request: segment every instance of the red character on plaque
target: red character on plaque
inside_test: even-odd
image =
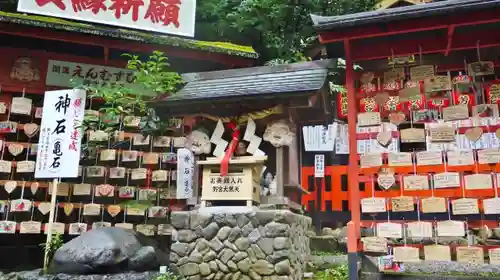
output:
[[[384,103],[383,107],[383,111],[387,112],[391,112],[400,111],[403,109],[403,105],[399,100],[399,96],[389,96],[389,98]]]
[[[337,107],[338,113],[338,117],[342,119],[347,117],[348,112],[347,93],[348,92],[341,92],[337,94],[337,99],[338,109]]]
[[[468,106],[469,108],[470,109],[477,104],[473,93],[463,94],[458,93],[454,91],[453,94],[454,104],[459,105],[464,104]]]
[[[161,22],[166,26],[173,24],[177,29],[180,25],[179,20],[179,14],[181,2],[180,0],[151,0],[150,4],[147,10],[144,19],[150,19],[152,23],[157,23]]]
[[[38,6],[42,7],[50,3],[52,3],[59,8],[59,9],[64,11],[66,9],[66,5],[64,4],[63,0],[35,0]]]
[[[500,104],[500,81],[498,80],[496,80],[486,87],[486,92],[487,102],[490,104]]]
[[[144,6],[144,2],[141,0],[110,0],[114,3],[109,7],[110,10],[114,10],[115,12],[115,17],[120,20],[121,16],[121,15],[125,15],[128,14],[132,9],[132,19],[134,22],[138,20],[139,16],[139,8],[140,6]]]
[[[370,97],[367,97],[360,100],[360,111],[361,113],[366,112],[379,112],[379,105],[376,103],[374,98]]]
[[[101,10],[106,11],[107,9],[108,8],[104,5],[105,0],[71,0],[72,6],[74,11],[76,12],[80,12],[84,10],[89,10],[93,12],[94,14],[98,14]]]

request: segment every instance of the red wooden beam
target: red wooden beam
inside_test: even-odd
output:
[[[476,49],[478,39],[480,42],[479,48],[486,48],[500,45],[500,34],[486,30],[469,33],[455,33],[450,47],[449,48],[447,38],[438,36],[431,36],[423,38],[416,38],[414,39],[406,37],[396,40],[383,40],[379,43],[375,44],[369,44],[361,40],[356,41],[352,43],[353,61],[362,61],[380,59],[385,59],[393,55],[407,55],[418,54],[421,50],[422,54],[439,53],[444,53],[454,51],[472,49]]]
[[[347,38],[351,40],[356,39],[375,37],[380,37],[392,35],[441,29],[447,29],[450,25],[461,26],[465,26],[482,24],[500,22],[500,9],[490,9],[492,10],[481,11],[465,14],[452,14],[447,16],[443,16],[428,18],[421,18],[406,20],[402,20],[394,22],[366,25],[353,28],[339,28],[335,30],[319,32],[320,43],[325,44],[335,42],[340,42]]]
[[[451,48],[453,41],[453,37],[455,30],[455,25],[451,25],[448,27],[447,40],[447,46],[444,55],[447,56],[448,56],[451,50]]]
[[[183,49],[164,45],[140,43],[123,40],[110,39],[91,35],[85,35],[74,33],[57,31],[46,29],[36,28],[21,26],[16,26],[5,24],[0,24],[0,33],[17,36],[36,38],[40,39],[94,46],[113,49],[117,49],[134,52],[144,52],[148,53],[156,50],[165,52],[169,56],[174,56],[198,60],[211,61],[227,65],[243,67],[246,66],[253,66],[255,63],[254,59],[241,57],[236,57],[224,54],[198,50]]]

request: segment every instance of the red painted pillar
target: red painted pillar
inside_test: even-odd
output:
[[[358,158],[356,134],[356,118],[357,104],[354,80],[354,71],[353,62],[351,58],[350,45],[349,39],[344,39],[344,48],[346,67],[346,85],[348,105],[348,113],[349,149],[348,185],[351,220],[348,224],[348,250],[349,272],[349,279],[358,279],[358,243],[360,236],[360,203],[359,180],[358,174],[359,170],[358,163]]]

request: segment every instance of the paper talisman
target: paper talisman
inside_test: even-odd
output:
[[[469,198],[460,198],[462,199],[457,199],[452,201],[452,211],[453,215],[464,215],[479,214],[479,210],[478,201],[477,199]]]
[[[95,178],[104,177],[105,173],[105,167],[103,166],[90,166],[86,168],[86,173],[87,177],[91,178]]]
[[[56,195],[59,196],[68,196],[69,194],[70,187],[68,183],[58,183],[57,187],[57,191]],[[49,183],[48,190],[48,194],[51,195],[53,191],[53,184],[51,183]]]
[[[154,236],[155,234],[156,226],[154,225],[141,224],[136,226],[136,231],[141,233],[145,235],[146,236]]]
[[[398,223],[385,222],[383,223],[378,223],[377,226],[377,235],[378,237],[391,238],[402,238],[402,225]]]
[[[403,177],[403,186],[404,190],[427,190],[429,189],[429,185],[428,176],[422,175],[409,175]]]
[[[417,167],[418,166],[439,165],[442,164],[442,154],[441,152],[427,151],[416,152],[417,163]]]
[[[91,193],[91,184],[81,183],[83,184],[74,184],[73,187],[73,195],[90,195]]]
[[[363,251],[366,252],[371,252],[386,253],[388,248],[387,247],[387,240],[386,238],[378,237],[363,237],[361,240],[363,244]]]
[[[456,248],[456,251],[457,261],[462,263],[466,263],[483,264],[484,262],[484,253],[483,248],[470,246],[464,247],[461,246]]]
[[[49,214],[49,212],[51,208],[51,204],[48,202],[40,202],[37,207],[39,211],[42,215],[46,215],[48,212]]]
[[[147,177],[147,169],[145,168],[134,168],[136,169],[132,169],[131,176],[131,180],[145,180]]]
[[[33,195],[35,195],[37,191],[39,188],[39,183],[37,182],[32,182],[30,186],[30,190]]]
[[[106,142],[109,140],[109,136],[107,132],[100,130],[96,130],[98,131],[90,131],[89,134],[89,142]]]
[[[362,113],[359,113],[357,116],[357,125],[361,127],[362,126],[374,126],[379,125],[381,124],[381,120],[380,113],[378,112],[366,112]]]
[[[431,142],[451,142],[455,141],[456,133],[456,131],[454,127],[444,126],[441,126],[437,127],[432,127],[429,129]]]
[[[159,206],[153,206],[149,208],[148,213],[148,217],[151,218],[164,218],[166,217],[168,212],[168,208],[167,207]]]
[[[131,216],[144,216],[145,212],[145,208],[139,205],[133,205],[135,206],[128,205],[126,209],[126,215]]]
[[[491,214],[500,214],[500,198],[494,197],[496,198],[491,198],[485,199],[482,201],[484,214],[488,215]]]
[[[400,112],[396,112],[394,113],[390,113],[388,118],[389,118],[390,123],[391,123],[397,126],[404,122],[406,118],[406,116],[404,113]]]
[[[402,143],[412,143],[425,142],[426,137],[425,130],[426,129],[414,128],[406,128],[408,129],[404,129],[400,130],[400,138]]]
[[[107,207],[107,211],[110,215],[110,216],[114,218],[115,217],[121,212],[121,206],[119,205],[110,205]]]
[[[13,155],[15,157],[22,153],[24,150],[24,146],[20,144],[14,143],[10,143],[7,148],[8,148],[9,153]]]
[[[435,66],[433,65],[419,65],[421,66],[416,66],[412,67],[409,69],[410,73],[410,77],[412,81],[422,81],[428,78],[434,77],[435,73]]]
[[[41,232],[41,226],[42,226],[41,222],[35,221],[24,221],[20,223],[20,228],[19,232],[22,234],[40,234]]]
[[[446,213],[447,211],[447,206],[445,198],[439,197],[431,197],[427,198],[421,199],[422,213]]]
[[[465,236],[465,233],[464,222],[460,221],[453,221],[449,220],[447,221],[443,221],[437,222],[437,235],[440,237],[461,237]]]
[[[170,146],[171,138],[167,136],[157,136],[159,137],[155,137],[154,140],[153,146],[156,147],[161,147],[163,148],[168,147]]]
[[[361,211],[364,213],[378,213],[385,212],[387,211],[386,206],[386,202],[385,198],[381,198],[374,197],[370,198],[365,198],[361,199]]]
[[[138,156],[138,152],[136,151],[129,150],[127,151],[122,151],[122,162],[133,162],[137,161]]]
[[[116,150],[112,149],[105,149],[100,152],[100,160],[103,161],[112,161],[116,160]]]
[[[69,223],[68,234],[71,235],[79,235],[87,231],[87,227],[88,227],[86,223],[71,223],[70,225]]]
[[[35,161],[18,161],[16,165],[16,173],[31,173],[35,171],[35,165],[36,165]]]
[[[435,244],[436,245],[430,245],[424,246],[424,257],[426,261],[451,261],[451,250],[449,246],[447,246]]]
[[[419,248],[409,247],[404,246],[400,246],[398,247],[394,247],[393,250],[394,260],[400,262],[418,262],[420,261],[419,256]]]
[[[408,212],[413,211],[415,210],[413,197],[402,196],[398,197],[391,198],[392,211],[395,212]]]
[[[8,181],[4,183],[4,187],[5,191],[9,194],[13,192],[16,188],[17,186],[17,181]]]
[[[474,159],[473,152],[471,151],[448,151],[447,154],[447,162],[448,166],[459,166],[470,165],[474,164]]]
[[[97,185],[95,188],[95,196],[98,197],[114,197],[114,193],[115,187],[109,184],[100,184],[102,185]]]
[[[431,222],[414,221],[416,222],[411,222],[407,223],[407,229],[408,237],[413,238],[431,238],[433,235],[433,227]]]
[[[389,189],[395,184],[396,180],[394,174],[395,173],[387,172],[381,172],[378,174],[377,181],[378,184],[382,189],[387,190]]]
[[[495,248],[493,249],[489,249],[488,251],[489,259],[489,263],[492,264],[496,265],[500,264],[500,248]]]
[[[118,193],[119,198],[133,198],[135,197],[135,193],[136,187],[124,186],[119,188]]]
[[[112,167],[114,168],[110,168],[109,174],[109,178],[114,179],[116,179],[125,178],[126,172],[126,168],[122,167]]]
[[[360,166],[361,168],[380,167],[382,164],[382,154],[378,153],[371,153],[369,154],[364,154],[360,155]]]
[[[28,98],[22,97],[13,97],[12,99],[11,108],[11,112],[12,114],[31,115],[32,104],[32,100]]]
[[[25,135],[29,138],[35,137],[39,130],[39,128],[38,124],[34,123],[26,123],[28,124],[24,124],[23,129]]]
[[[25,212],[30,210],[32,205],[32,201],[25,199],[14,199],[16,200],[11,200],[10,205],[10,211],[13,212]]]
[[[436,189],[449,188],[460,187],[460,174],[457,172],[445,172],[441,173],[438,173],[434,175],[433,176],[434,188]]]
[[[144,154],[143,155],[143,164],[158,164],[159,162],[159,157],[158,153],[146,153]]]
[[[144,146],[149,145],[150,141],[150,136],[146,136],[139,134],[135,134],[133,138],[133,145],[136,146]]]
[[[477,153],[478,159],[478,163],[483,164],[492,164],[499,163],[500,161],[500,150],[498,149],[484,149],[482,150],[478,150]]]
[[[52,225],[52,234],[59,234],[63,235],[65,232],[65,224],[60,222],[53,222]],[[44,226],[44,234],[48,234],[48,223],[45,223]]]
[[[467,105],[463,104],[459,105],[456,105],[443,108],[443,117],[444,121],[449,121],[467,119],[469,118],[469,111]]]
[[[472,174],[470,175],[466,175],[464,176],[465,188],[467,190],[490,189],[493,187],[493,183],[491,174]]]
[[[112,227],[111,223],[107,222],[99,221],[98,222],[94,222],[92,225],[92,229],[105,228],[107,228]]]
[[[401,152],[399,153],[389,153],[388,156],[388,165],[392,167],[393,166],[410,166],[413,164],[412,161],[412,154],[407,152]]]
[[[152,181],[155,182],[167,181],[168,179],[168,171],[166,170],[154,170],[152,173]]]
[[[129,223],[118,223],[114,224],[114,227],[118,228],[129,229],[133,229],[133,224]]]
[[[481,137],[483,135],[483,131],[482,128],[478,127],[473,127],[475,128],[470,128],[466,130],[465,135],[465,137],[469,140],[474,143],[478,141]]]
[[[100,204],[96,204],[92,203],[90,204],[85,204],[84,207],[83,211],[83,215],[88,216],[99,216],[101,211],[101,206]]]
[[[12,171],[12,162],[10,161],[0,160],[0,173],[9,173],[9,175]]]
[[[74,209],[74,205],[71,203],[65,203],[64,206],[64,212],[66,216],[70,216],[72,213]]]
[[[3,220],[5,221],[0,221],[0,234],[15,234],[17,225],[18,224],[14,221],[9,221]]]
[[[392,141],[392,132],[390,131],[382,131],[378,133],[376,139],[379,144],[383,147],[388,147]]]

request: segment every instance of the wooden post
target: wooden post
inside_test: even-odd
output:
[[[59,179],[53,179],[52,186],[52,190],[50,206],[49,218],[48,222],[47,227],[45,230],[47,235],[46,239],[44,257],[44,269],[45,271],[48,267],[49,263],[48,255],[48,251],[47,249],[51,241],[52,237],[52,229],[54,220],[56,203],[57,191]]]
[[[280,198],[284,198],[284,184],[283,165],[284,149],[283,147],[279,147],[277,148],[276,149],[276,181],[277,191],[276,196]]]

